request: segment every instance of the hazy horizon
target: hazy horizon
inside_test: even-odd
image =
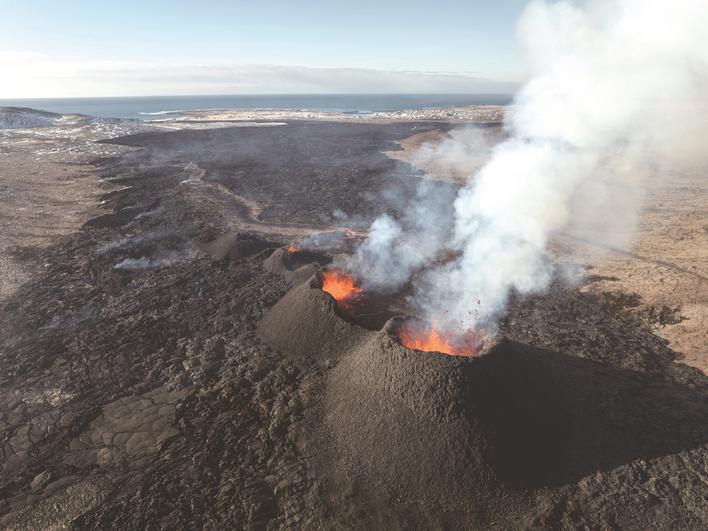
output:
[[[120,99],[133,99],[192,98],[203,97],[208,98],[231,97],[285,97],[310,96],[314,97],[341,96],[472,96],[513,96],[515,91],[490,92],[320,92],[293,92],[271,93],[219,93],[209,94],[201,93],[179,94],[163,94],[112,96],[69,96],[47,97],[42,96],[28,97],[0,97],[0,101],[31,100],[97,100]]]

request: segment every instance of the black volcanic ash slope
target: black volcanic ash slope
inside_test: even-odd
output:
[[[256,132],[244,128],[145,135],[125,141],[144,147],[95,166],[111,188],[95,218],[44,253],[31,248],[17,250],[35,258],[42,272],[0,303],[0,528],[146,529],[479,528],[704,529],[708,521],[706,498],[706,376],[674,361],[677,356],[644,323],[592,295],[559,285],[546,294],[515,303],[501,325],[507,340],[494,354],[467,361],[402,349],[386,330],[367,330],[342,319],[328,295],[298,282],[317,266],[289,264],[277,244],[251,234],[233,234],[241,207],[184,182],[184,168],[192,159],[207,166],[206,180],[218,179],[247,198],[271,203],[267,215],[271,221],[318,223],[338,206],[371,216],[366,198],[379,192],[397,166],[375,155],[410,132],[410,125],[297,124]],[[339,328],[344,342],[321,337]],[[273,347],[262,332],[269,321]],[[401,171],[393,179],[410,179]]]
[[[500,338],[476,357],[467,358],[415,351],[403,347],[394,335],[395,321],[390,321],[381,331],[369,331],[345,320],[332,297],[321,291],[316,277],[292,289],[266,316],[260,326],[266,341],[279,350],[337,365],[328,373],[324,408],[326,440],[330,440],[323,466],[328,474],[333,506],[344,507],[358,497],[366,508],[359,523],[377,527],[416,525],[421,527],[459,525],[487,527],[493,524],[515,529],[531,526],[544,499],[566,495],[581,478],[594,475],[597,482],[608,481],[614,468],[637,459],[651,459],[704,445],[708,438],[705,393],[669,384],[657,378]],[[678,508],[638,519],[648,525],[656,518],[667,523],[675,520]]]

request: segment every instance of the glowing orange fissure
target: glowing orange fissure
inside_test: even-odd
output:
[[[459,335],[439,332],[435,323],[429,325],[406,322],[397,331],[400,340],[403,345],[408,348],[428,352],[437,352],[449,355],[464,356],[475,356],[479,351],[481,342],[478,336],[472,332],[466,332]]]
[[[343,302],[357,296],[363,292],[363,289],[355,285],[354,279],[345,273],[337,272],[324,272],[322,279],[322,290],[328,293],[338,301]]]

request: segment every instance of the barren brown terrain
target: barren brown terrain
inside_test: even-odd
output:
[[[551,246],[557,260],[583,272],[580,281],[559,276],[547,293],[511,301],[496,339],[483,354],[469,359],[407,349],[395,338],[396,317],[364,322],[320,289],[319,273],[336,255],[350,253],[374,217],[384,211],[397,215],[423,178],[442,190],[458,187],[464,172],[485,159],[485,152],[471,153],[461,168],[441,168],[430,155],[436,143],[474,130],[493,141],[504,136],[499,126],[421,122],[358,123],[288,120],[279,126],[141,132],[38,157],[36,141],[2,143],[0,342],[0,526],[8,529],[107,528],[136,529],[405,529],[704,529],[708,524],[708,392],[706,338],[708,256],[705,173],[670,175],[649,190],[633,248],[593,250],[593,243],[559,233]]]

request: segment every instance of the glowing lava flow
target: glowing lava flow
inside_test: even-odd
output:
[[[471,332],[467,332],[458,337],[456,337],[451,334],[441,334],[437,329],[435,323],[428,325],[414,323],[409,321],[403,324],[397,331],[399,339],[404,346],[408,348],[428,352],[437,352],[449,355],[462,356],[473,356],[477,354],[481,345],[481,341],[476,335]]]
[[[298,251],[298,249],[295,243],[290,243],[289,248],[288,246],[287,250],[289,253],[293,253]]]
[[[362,288],[356,286],[352,277],[344,273],[338,272],[324,272],[322,279],[322,290],[328,293],[339,302],[345,302],[359,295],[363,292]]]

